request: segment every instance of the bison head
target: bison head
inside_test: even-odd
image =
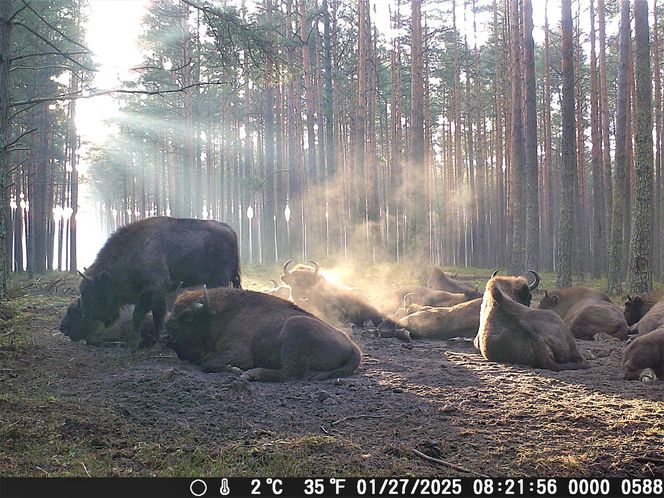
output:
[[[313,268],[303,265],[296,265],[291,271],[287,268],[293,260],[289,260],[283,267],[284,274],[280,276],[283,282],[291,287],[291,294],[296,301],[299,299],[309,299],[311,291],[314,287],[325,281],[325,278],[319,274],[319,265],[312,261]]]
[[[88,320],[84,318],[79,298],[77,300],[69,305],[65,314],[60,324],[59,329],[61,333],[67,336],[73,341],[77,341],[88,338],[97,329],[104,326],[101,322],[96,322]]]
[[[534,275],[534,280],[529,284],[525,276],[509,277],[496,276],[499,270],[496,270],[491,276],[489,282],[494,281],[500,286],[500,290],[516,301],[526,306],[530,306],[532,298],[532,291],[538,287],[540,280],[539,275],[533,270],[527,270]]]
[[[207,288],[205,285],[202,290],[194,290],[182,292],[177,298],[172,311],[165,325],[165,332],[164,337],[166,345],[174,349],[180,358],[185,358],[191,361],[200,361],[200,353],[205,347],[204,338],[214,314],[210,307]]]
[[[111,276],[108,272],[102,271],[92,277],[79,272],[83,279],[80,284],[80,305],[83,317],[87,320],[92,321],[99,321],[107,326],[114,322],[118,318],[121,304],[118,296],[114,288]]]
[[[643,316],[645,314],[643,309],[645,303],[641,296],[637,295],[633,297],[627,295],[627,299],[624,303],[624,312],[623,310],[624,317],[628,325],[630,326],[638,322]]]

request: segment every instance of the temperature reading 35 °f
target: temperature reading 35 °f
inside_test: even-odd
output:
[[[345,479],[333,478],[327,479],[304,479],[304,491],[305,495],[323,495],[326,491],[326,485],[329,484],[332,488],[335,495],[339,494],[341,490],[345,488]]]

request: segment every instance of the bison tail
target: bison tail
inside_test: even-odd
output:
[[[359,365],[361,360],[361,353],[358,347],[353,344],[352,350],[350,356],[344,365],[336,369],[329,371],[324,371],[312,372],[306,376],[307,380],[317,381],[330,379],[349,376],[353,374]]]

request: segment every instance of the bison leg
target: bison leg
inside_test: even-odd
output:
[[[254,368],[244,372],[241,376],[242,379],[249,381],[276,382],[278,382],[292,378],[282,370],[271,369],[265,368]]]
[[[201,360],[201,367],[202,371],[208,373],[230,371],[228,367],[238,367],[243,370],[252,367],[251,361],[246,359],[246,355],[242,351],[228,350],[224,350],[208,354]]]

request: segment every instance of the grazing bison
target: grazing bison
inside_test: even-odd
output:
[[[479,327],[482,299],[476,299],[449,307],[425,307],[401,319],[397,323],[398,328],[405,328],[409,331],[412,338],[419,339],[448,339],[454,337],[476,337]]]
[[[494,277],[487,284],[481,307],[479,330],[474,343],[486,359],[504,363],[520,364],[557,371],[568,369],[584,369],[590,367],[578,350],[574,337],[560,317],[551,311],[534,309],[515,301],[505,289],[521,288],[520,277]]]
[[[321,380],[351,375],[359,365],[361,357],[360,349],[345,334],[290,302],[264,293],[228,288],[218,288],[209,290],[188,291],[180,295],[166,324],[166,344],[174,349],[180,358],[200,365],[204,372],[218,372],[234,366],[246,371],[241,375],[245,380],[268,381],[281,381],[291,379]]]
[[[664,299],[651,307],[649,311],[635,324],[630,327],[630,332],[642,335],[648,334],[664,325]]]
[[[428,280],[426,286],[431,289],[445,291],[455,293],[477,292],[477,286],[474,288],[469,285],[455,279],[446,275],[444,271],[437,267],[434,267]]]
[[[595,289],[578,287],[558,289],[551,292],[545,291],[545,295],[538,307],[556,312],[564,321],[574,336],[580,339],[594,339],[599,333],[600,336],[607,335],[622,340],[626,339],[628,332],[628,326],[620,309],[602,292]]]
[[[107,327],[100,321],[91,321],[84,319],[80,304],[77,300],[70,304],[59,326],[60,332],[67,336],[73,341],[85,340],[87,344],[96,346],[113,342],[124,342],[136,346],[141,336],[154,334],[154,325],[151,313],[146,314],[139,327],[139,334],[136,333],[133,321],[133,305],[122,306],[118,318]]]
[[[628,380],[639,379],[641,372],[645,369],[650,368],[654,371],[658,378],[664,378],[664,326],[660,326],[659,328],[645,335],[640,336],[635,339],[625,348],[623,355],[624,378]]]
[[[482,294],[473,290],[457,293],[439,290],[434,290],[427,287],[417,286],[402,286],[395,290],[393,296],[393,309],[401,303],[406,295],[409,295],[411,303],[423,306],[427,306],[448,307],[482,297]]]
[[[236,234],[228,225],[211,220],[181,219],[166,217],[153,217],[124,226],[114,233],[100,250],[94,263],[86,270],[80,285],[82,315],[89,321],[102,321],[107,327],[119,317],[120,307],[125,304],[134,304],[133,319],[136,330],[147,311],[151,311],[153,315],[155,337],[144,337],[145,342],[156,339],[162,330],[166,312],[165,295],[180,283],[185,287],[203,284],[213,287],[230,285],[240,288],[240,267]]]
[[[323,275],[319,274],[319,266],[312,260],[313,268],[303,265],[297,265],[290,271],[288,267],[293,260],[289,260],[283,267],[284,273],[281,277],[282,281],[291,287],[291,295],[294,302],[306,310],[332,323],[343,325],[350,323],[363,327],[369,319],[376,325],[382,322],[386,319],[364,294],[358,290],[334,284],[328,281]]]
[[[627,299],[624,303],[624,308],[623,313],[628,326],[631,326],[635,324],[656,304],[664,299],[664,293],[658,291],[630,297],[628,294]]]

